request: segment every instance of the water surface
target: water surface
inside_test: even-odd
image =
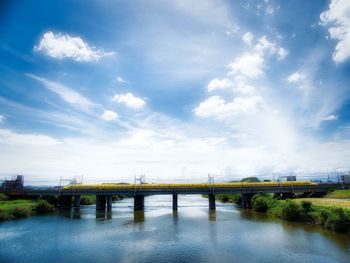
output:
[[[211,212],[208,208],[208,200],[198,195],[179,196],[179,212],[173,213],[172,209],[171,196],[152,196],[145,199],[145,212],[133,212],[133,199],[126,199],[114,203],[112,213],[107,214],[101,213],[96,215],[95,206],[83,206],[79,212],[68,214],[58,214],[43,216],[36,216],[25,219],[0,223],[0,263],[15,262],[149,262],[270,262],[350,262],[350,235],[333,233],[311,225],[284,222],[265,215],[237,209],[231,204],[217,204],[217,211]]]

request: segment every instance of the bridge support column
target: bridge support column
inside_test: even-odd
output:
[[[112,210],[112,196],[110,195],[108,196],[107,197],[107,210],[110,211]]]
[[[242,194],[242,207],[247,209],[253,207],[251,206],[251,202],[253,195],[254,194]]]
[[[178,194],[173,194],[172,198],[173,196],[173,203],[172,204],[173,210],[177,210],[178,206]]]
[[[135,211],[144,210],[144,195],[135,195],[134,198],[134,209]]]
[[[60,203],[60,209],[66,210],[70,210],[71,209],[72,201],[72,196],[60,196],[59,205]]]
[[[75,195],[74,198],[74,208],[80,208],[80,200],[81,196],[79,195]]]
[[[106,207],[106,196],[102,195],[97,195],[96,198],[96,210],[103,211],[105,211]]]
[[[213,194],[209,194],[209,209],[211,210],[215,210],[216,208],[215,199],[215,195]]]

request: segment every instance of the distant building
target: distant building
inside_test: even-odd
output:
[[[14,177],[10,180],[6,180],[4,181],[2,186],[5,191],[16,190],[23,190],[24,180],[24,176],[22,175],[16,175],[18,176]]]

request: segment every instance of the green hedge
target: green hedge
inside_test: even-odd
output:
[[[5,194],[1,193],[0,194],[0,201],[4,201],[8,200],[8,198]]]

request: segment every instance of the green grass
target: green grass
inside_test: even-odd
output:
[[[305,201],[309,201],[313,204],[318,206],[337,207],[350,208],[350,200],[347,200],[343,198],[330,198],[324,197],[326,198],[298,198],[294,200],[298,202]]]
[[[0,221],[13,219],[30,216],[33,212],[35,205],[34,201],[28,200],[14,200],[12,201],[0,201]]]
[[[24,200],[20,199],[18,200],[4,201],[0,201],[0,210],[7,210],[12,208],[16,206],[27,206],[29,207],[34,205],[34,201],[30,200]]]
[[[26,217],[30,216],[34,214],[41,214],[49,212],[54,211],[54,206],[49,203],[45,200],[22,200],[18,199],[20,200],[0,201],[0,221],[8,220]]]
[[[350,189],[345,189],[343,190],[335,190],[329,193],[324,197],[328,198],[350,198]]]

